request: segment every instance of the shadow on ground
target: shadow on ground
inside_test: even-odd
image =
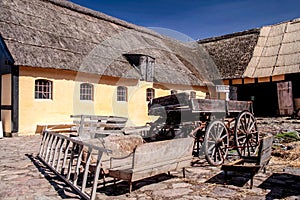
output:
[[[118,196],[123,195],[129,192],[129,183],[124,181],[117,181],[115,185],[113,182],[113,180],[111,180],[107,182],[105,187],[98,188],[97,192],[103,193],[108,196]],[[132,191],[138,190],[139,189],[145,186],[147,186],[171,179],[177,176],[174,176],[166,174],[161,174],[155,176],[137,181],[133,182],[133,186]]]
[[[263,189],[267,189],[272,190],[267,194],[266,199],[283,199],[292,196],[300,196],[300,176],[286,173],[274,173],[260,185],[258,187]]]
[[[205,181],[205,183],[220,184],[225,185],[233,185],[239,187],[243,187],[247,184],[246,183],[250,182],[251,177],[250,174],[245,173],[233,172],[228,171],[227,181],[225,183],[225,179],[224,172],[221,172],[214,176],[209,179],[210,180]]]
[[[63,199],[73,198],[77,199],[81,199],[80,198],[77,194],[76,191],[72,190],[72,188],[68,186],[65,182],[61,180],[59,176],[58,176],[54,173],[48,168],[36,157],[35,157],[31,154],[25,154],[31,161],[39,171],[53,187],[57,192],[59,196]]]

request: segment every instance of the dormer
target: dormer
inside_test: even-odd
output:
[[[139,72],[141,76],[141,80],[149,82],[153,82],[154,76],[154,70],[155,58],[154,58],[150,56],[139,54],[124,54],[125,57],[132,66]]]

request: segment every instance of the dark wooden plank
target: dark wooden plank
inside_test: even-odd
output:
[[[12,123],[12,133],[17,133],[19,129],[19,67],[17,66],[13,66],[12,69],[12,87],[11,85],[12,91],[12,113],[11,117]]]
[[[290,81],[286,81],[288,82],[283,82],[277,83],[277,89],[278,99],[279,111],[280,115],[292,115],[294,110],[293,103],[292,85],[292,82]]]
[[[189,105],[189,95],[186,93],[177,93],[179,94],[174,94],[157,98],[152,99],[152,100],[149,106],[152,107],[161,107],[173,105],[184,106]]]
[[[226,111],[226,107],[225,100],[221,100],[207,99],[192,99],[191,101],[192,107],[192,111],[195,112],[208,112],[212,113],[214,112],[225,113]]]
[[[226,102],[227,106],[227,112],[241,112],[245,110],[250,111],[248,112],[252,112],[252,102],[250,101],[239,101],[231,100]]]
[[[261,141],[259,152],[259,156],[258,165],[264,166],[265,165],[268,163],[271,157],[272,150],[273,136],[268,136],[264,138]]]
[[[1,110],[12,110],[12,106],[10,105],[2,105],[1,108]]]

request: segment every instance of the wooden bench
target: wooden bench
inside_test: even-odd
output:
[[[98,137],[104,137],[113,134],[123,134],[122,130],[125,126],[127,121],[127,118],[114,116],[108,116],[88,115],[71,115],[71,118],[75,118],[74,119],[73,123],[77,125],[77,135],[83,139],[90,139]]]
[[[250,190],[253,186],[253,181],[254,175],[260,171],[261,169],[265,171],[266,166],[271,158],[272,146],[273,140],[273,136],[269,135],[260,140],[259,148],[257,156],[251,156],[243,157],[239,159],[228,164],[223,164],[221,168],[225,173],[225,182],[227,181],[228,171],[233,171],[237,172],[250,173],[251,179],[250,186]]]
[[[136,148],[134,152],[122,158],[113,158],[112,156],[110,163],[109,176],[115,179],[120,179],[129,182],[129,192],[133,191],[132,190],[132,182],[156,175],[167,172],[176,170],[183,169],[183,177],[185,177],[185,167],[190,166],[192,158],[192,151],[194,140],[193,138],[179,138],[181,139],[176,139],[157,142],[147,143],[141,145]],[[128,165],[124,165],[124,162],[130,164]]]

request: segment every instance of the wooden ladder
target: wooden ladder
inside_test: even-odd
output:
[[[95,199],[98,181],[100,175],[102,170],[101,167],[101,158],[103,153],[109,153],[110,151],[106,149],[93,145],[57,133],[46,131],[43,134],[42,140],[38,156],[38,158],[69,185],[82,197],[85,199]],[[93,174],[93,181],[92,188],[88,188],[87,184],[89,177],[87,176],[91,174],[89,170],[91,159],[93,153],[93,157],[97,158],[96,165],[96,170]],[[82,159],[83,153],[87,153],[87,158],[84,165]]]

